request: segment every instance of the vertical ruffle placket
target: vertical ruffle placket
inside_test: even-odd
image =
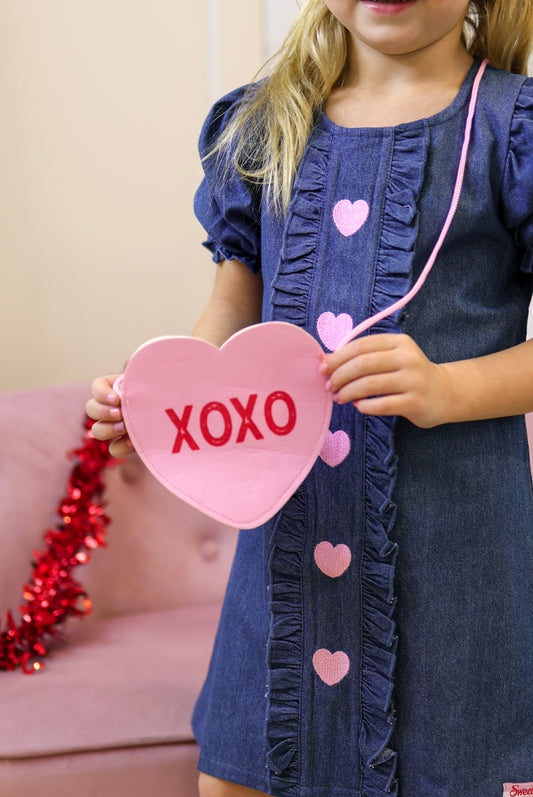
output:
[[[362,560],[362,646],[361,699],[362,709],[359,744],[363,777],[361,797],[382,797],[389,794],[397,795],[396,754],[389,746],[394,724],[392,696],[397,642],[393,617],[395,602],[393,587],[397,548],[390,538],[397,509],[392,499],[397,462],[394,450],[394,418],[369,416],[366,420],[365,521]],[[266,725],[268,782],[272,794],[298,795],[300,760],[299,742],[300,684],[302,661],[303,631],[301,587],[306,496],[304,483],[281,511],[273,532],[270,562],[270,638],[267,655],[269,700]],[[287,220],[279,267],[272,284],[273,320],[284,320],[304,327],[308,320],[308,307],[323,210],[331,132],[317,126],[310,142],[302,175],[297,177]],[[395,129],[389,180],[386,193],[372,304],[372,315],[389,306],[409,291],[414,248],[418,232],[417,199],[423,178],[427,147],[427,130],[423,128]],[[395,314],[375,325],[373,332],[401,332],[401,315]]]
[[[362,761],[362,797],[382,797],[386,795],[398,796],[398,785],[396,777],[397,753],[389,747],[395,719],[392,696],[397,642],[393,617],[396,601],[393,590],[397,545],[390,540],[396,514],[396,506],[392,499],[397,463],[394,447],[394,417],[366,416],[365,523],[362,559],[362,667],[361,682],[362,712],[359,739],[359,748]],[[418,230],[417,198],[422,184],[427,151],[427,128],[395,129],[389,178],[383,210],[383,218],[371,313],[375,314],[391,305],[407,293],[410,287],[413,256]],[[402,315],[397,313],[382,320],[371,329],[373,333],[399,333],[402,329]]]
[[[281,250],[279,267],[272,284],[272,320],[283,320],[302,327],[306,325],[309,298],[312,282],[323,211],[327,172],[332,133],[317,126],[311,136],[305,156],[294,184],[293,198],[289,207]]]
[[[304,489],[300,487],[281,512],[274,527],[269,565],[270,575],[270,629],[267,657],[269,706],[267,716],[267,770],[269,789],[273,794],[298,794],[300,756],[299,747],[300,689],[303,636],[301,581],[306,514]]]
[[[268,682],[268,704],[266,724],[268,786],[272,794],[297,795],[299,787],[300,755],[299,742],[300,700],[303,638],[302,585],[303,551],[306,527],[306,491],[304,483],[289,500],[279,514],[272,534],[269,566],[270,580],[270,630],[267,654]],[[287,217],[279,267],[273,282],[272,307],[273,319],[286,321],[305,327],[323,209],[331,134],[317,127],[311,137],[302,167],[295,181],[293,196]]]

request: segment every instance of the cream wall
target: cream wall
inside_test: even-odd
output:
[[[262,62],[276,30],[268,0],[206,0],[185,4],[167,0],[0,0],[0,175],[1,348],[0,389],[14,389],[83,380],[120,368],[134,349],[146,339],[160,334],[189,333],[209,293],[213,272],[209,254],[200,246],[204,233],[192,214],[192,197],[202,174],[195,149],[200,126],[213,99],[251,78]]]

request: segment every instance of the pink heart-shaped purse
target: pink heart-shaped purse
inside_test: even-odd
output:
[[[318,342],[301,328],[282,322],[269,322],[241,330],[230,338],[220,349],[199,339],[184,337],[158,338],[147,342],[134,353],[116,387],[122,396],[122,408],[126,428],[138,454],[152,474],[173,493],[215,519],[239,528],[253,528],[268,520],[280,509],[309,473],[322,448],[331,418],[332,398],[318,369],[322,350]]]

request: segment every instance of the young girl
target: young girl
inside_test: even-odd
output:
[[[273,520],[256,530],[241,532],[207,681],[197,703],[193,723],[200,745],[201,797],[262,794],[305,797],[499,797],[504,793],[527,794],[533,779],[533,501],[523,412],[533,410],[533,342],[524,342],[533,271],[533,81],[524,77],[533,38],[533,0],[307,0],[270,77],[223,98],[209,114],[200,140],[206,175],[194,203],[217,267],[213,294],[193,334],[218,344],[243,327],[264,320],[282,320],[303,326],[330,352],[319,366],[336,398],[328,446],[301,487]],[[472,92],[482,59],[491,61],[481,78],[459,207],[428,280],[406,308],[380,321],[366,334],[335,351],[349,329],[405,295],[424,267],[442,229],[452,199]],[[96,381],[88,407],[98,439],[113,439],[110,450],[119,457],[130,450],[111,376]]]

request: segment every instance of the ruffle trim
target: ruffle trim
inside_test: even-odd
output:
[[[299,726],[300,708],[299,704],[303,635],[303,624],[301,612],[293,607],[301,605],[301,579],[306,512],[305,489],[300,487],[280,513],[273,531],[269,566],[270,574],[270,629],[267,656],[269,707],[266,725],[267,753],[267,773],[269,790],[272,794],[297,795],[299,772]]]
[[[258,263],[259,258],[255,256],[249,256],[241,251],[226,248],[221,244],[209,237],[201,244],[210,251],[212,255],[212,259],[215,264],[225,261],[238,260],[248,267],[251,271],[255,273],[261,269]]]
[[[267,654],[269,701],[266,732],[267,744],[267,771],[269,790],[271,794],[298,795],[300,754],[299,749],[300,694],[303,638],[303,621],[299,607],[301,603],[301,579],[306,516],[305,489],[302,485],[281,511],[273,532],[270,561],[270,640]],[[323,207],[331,134],[317,127],[312,134],[294,185],[293,197],[288,211],[278,270],[272,284],[272,318],[304,327],[306,323]]]
[[[398,784],[396,779],[397,755],[389,746],[395,722],[395,715],[392,699],[397,641],[393,617],[396,601],[393,590],[397,545],[391,542],[390,535],[394,525],[397,508],[392,499],[397,466],[393,437],[395,417],[366,416],[365,532],[362,557],[362,619],[363,623],[362,678],[362,719],[359,737],[359,748],[362,760],[362,796],[367,797],[381,797],[385,794],[398,795]],[[372,309],[372,315],[388,307],[407,293],[410,286],[414,248],[418,233],[418,216],[416,205],[423,178],[427,151],[427,132],[403,130],[395,133],[389,178],[384,206],[380,249],[378,255]],[[402,312],[384,319],[372,328],[374,333],[401,333]]]
[[[530,240],[524,242],[521,228],[516,229],[516,241],[519,246],[526,246],[520,266],[521,271],[527,273],[533,273],[533,167],[531,161],[531,148],[533,144],[533,79],[526,79],[523,83],[515,105],[515,110],[511,125],[509,147],[506,168],[508,183],[518,191],[524,192],[524,201],[529,203],[530,216],[527,222]],[[521,210],[520,216],[524,216],[528,211]]]
[[[281,253],[280,263],[272,285],[272,320],[284,320],[299,326],[306,326],[308,306],[323,209],[327,171],[332,133],[317,126],[311,135],[305,156],[295,180],[292,200],[289,207]]]
[[[533,252],[526,251],[520,262],[519,268],[521,272],[529,274],[533,273]]]

